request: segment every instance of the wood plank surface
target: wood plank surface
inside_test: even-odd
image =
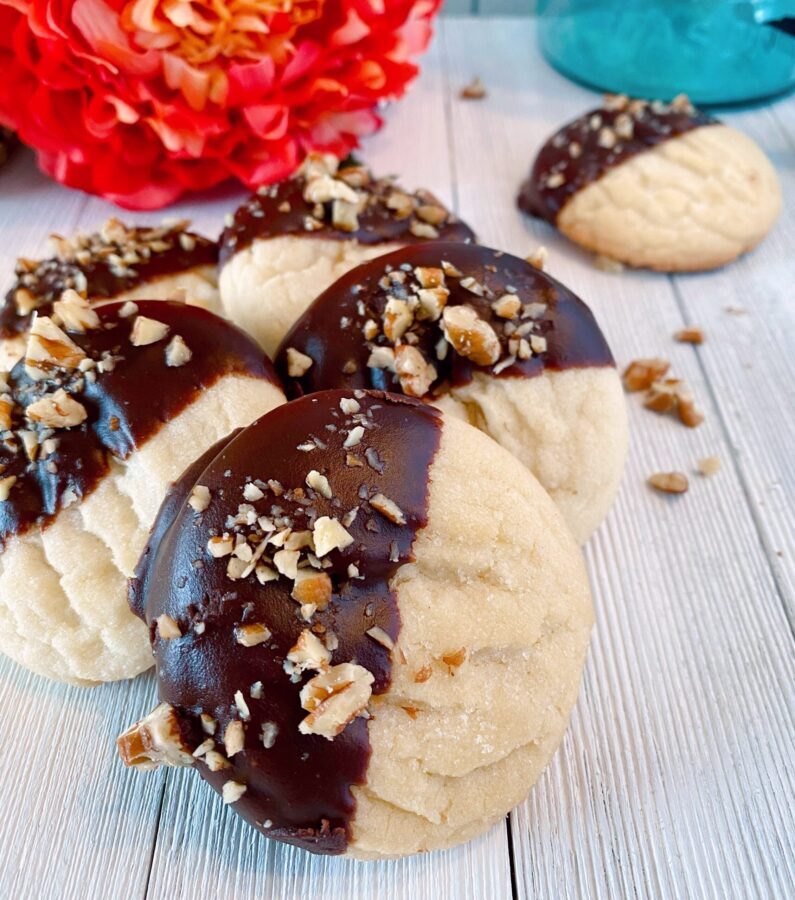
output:
[[[549,247],[549,270],[591,304],[622,365],[637,355],[664,355],[693,389],[707,420],[692,431],[629,400],[632,434],[627,472],[615,509],[586,550],[598,619],[581,696],[564,744],[526,803],[484,837],[451,851],[391,863],[363,864],[318,857],[268,842],[240,822],[192,772],[142,774],[125,771],[114,756],[113,737],[154,703],[153,677],[87,691],[52,684],[0,659],[0,797],[0,898],[231,898],[401,898],[744,898],[790,897],[795,879],[793,746],[795,742],[795,643],[788,618],[795,607],[795,481],[791,463],[795,450],[795,333],[792,294],[795,221],[795,101],[725,116],[764,146],[778,168],[789,201],[774,232],[755,253],[717,273],[671,278],[644,272],[605,273],[545,224],[522,218],[515,209],[514,194],[539,145],[559,124],[598,101],[550,70],[537,53],[532,20],[447,18],[425,62],[421,79],[404,102],[387,111],[387,129],[366,143],[363,155],[376,171],[399,173],[406,186],[428,186],[469,220],[484,242],[524,256],[541,243]],[[107,203],[56,187],[36,172],[29,154],[21,153],[0,175],[0,271],[8,275],[15,256],[38,253],[47,232],[95,227],[115,211]],[[168,210],[213,234],[243,193],[226,187]],[[657,496],[644,483],[650,472],[677,467],[691,475],[690,493],[676,499]],[[699,349],[673,342],[671,335],[686,322],[704,326],[708,341]],[[489,94],[483,101],[461,101],[458,90],[476,74],[484,80]],[[693,474],[698,457],[719,455],[723,468],[712,480]]]
[[[747,271],[746,284],[763,276],[778,307],[791,303],[786,287],[793,274],[791,258],[776,248],[792,242],[792,222],[786,215],[760,252],[716,275],[699,276],[704,293],[727,321],[700,351],[674,342],[671,336],[685,321],[678,293],[684,280],[641,272],[605,273],[547,225],[518,217],[514,196],[540,144],[558,124],[597,104],[598,98],[550,71],[535,50],[532,22],[450,20],[444,29],[450,85],[465,83],[477,69],[489,94],[480,102],[450,99],[460,213],[475,223],[482,241],[525,255],[541,242],[549,248],[549,271],[579,292],[595,311],[622,365],[639,355],[664,355],[691,385],[707,417],[696,431],[652,414],[630,397],[632,443],[627,472],[616,507],[586,550],[597,608],[597,625],[578,710],[564,746],[526,804],[514,813],[512,831],[520,897],[781,897],[792,885],[793,847],[792,828],[793,644],[774,575],[775,568],[749,503],[722,409],[733,402],[731,391],[716,404],[711,369],[699,363],[705,349],[723,361],[721,385],[745,384],[732,366],[732,327],[737,319],[721,309],[733,301],[725,286]],[[765,387],[767,404],[785,406],[793,384],[781,370],[792,364],[793,331],[782,331]],[[791,404],[778,417],[746,415],[745,428],[759,444],[774,438],[792,451],[795,441]],[[692,490],[681,498],[662,498],[643,484],[650,472],[677,468],[691,474]],[[723,470],[711,480],[692,475],[697,458],[714,454],[723,460]],[[782,454],[769,463],[779,479],[789,474]],[[786,326],[788,315],[770,316],[770,331]],[[755,392],[738,387],[748,410]],[[789,534],[791,538],[793,497],[789,496]],[[779,561],[792,573],[792,559]]]

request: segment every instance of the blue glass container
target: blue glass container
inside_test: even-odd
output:
[[[538,0],[540,47],[550,63],[568,77],[605,91],[666,100],[685,92],[694,103],[705,105],[746,102],[765,98],[795,87],[795,37],[786,29],[795,30],[795,0]]]

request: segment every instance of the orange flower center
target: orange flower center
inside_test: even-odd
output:
[[[298,28],[315,20],[321,15],[325,0],[129,0],[122,11],[121,19],[123,27],[134,36],[136,43],[143,48],[169,51],[194,66],[210,63],[218,57],[257,58],[267,55],[279,57]]]

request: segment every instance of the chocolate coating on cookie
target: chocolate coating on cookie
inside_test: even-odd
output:
[[[26,357],[14,367],[0,393],[0,491],[0,543],[35,526],[45,527],[61,510],[89,494],[109,471],[114,459],[126,459],[214,383],[226,375],[243,375],[279,383],[272,367],[260,349],[240,329],[201,309],[170,301],[142,301],[135,304],[114,303],[94,309],[84,305],[92,324],[83,333],[60,329],[52,319],[41,317],[34,323]]]
[[[450,212],[429,192],[418,191],[413,194],[403,190],[391,178],[375,179],[364,166],[349,165],[338,168],[334,158],[314,156],[291,178],[262,189],[239,207],[220,238],[220,261],[223,266],[234,254],[250,245],[254,240],[289,235],[297,235],[337,240],[353,240],[366,245],[385,243],[414,243],[438,239],[452,241],[475,241],[474,232]]]
[[[322,853],[340,853],[346,848],[356,804],[350,786],[365,783],[370,750],[365,708],[370,695],[387,691],[391,678],[390,648],[400,629],[396,596],[389,583],[399,566],[412,560],[415,535],[428,521],[428,473],[441,438],[441,417],[433,408],[383,393],[329,391],[275,409],[197,463],[178,482],[162,508],[131,588],[131,608],[150,625],[161,699],[174,709],[188,754],[208,740],[196,759],[200,774],[264,835]],[[362,702],[345,705],[346,685],[330,702],[338,704],[331,732],[313,720],[306,698],[319,680],[341,670],[371,683]],[[198,512],[189,499],[200,490],[204,498]],[[163,635],[163,615],[177,627]],[[327,539],[328,521],[333,521],[334,538]],[[302,640],[307,656],[295,655]]]
[[[716,123],[715,119],[692,106],[687,98],[682,96],[669,103],[631,99],[623,96],[608,96],[603,107],[592,110],[565,126],[549,139],[539,151],[530,174],[519,190],[518,204],[525,212],[554,224],[560,211],[573,194],[602,177],[606,172],[625,161],[668,140],[700,127]]]
[[[98,233],[80,234],[71,239],[54,236],[54,255],[44,260],[18,260],[15,272],[16,279],[0,308],[0,337],[7,338],[27,331],[34,310],[43,315],[49,315],[53,304],[66,289],[73,289],[88,299],[109,299],[151,280],[203,266],[211,266],[217,264],[218,248],[217,243],[188,230],[185,222],[163,227],[129,227],[115,219],[110,219]]]
[[[451,386],[469,383],[477,370],[499,378],[531,377],[545,371],[591,366],[614,366],[610,350],[589,308],[566,287],[522,259],[478,245],[435,243],[404,248],[361,265],[341,278],[317,299],[286,337],[275,361],[293,395],[336,387],[357,388],[369,387],[431,398]]]

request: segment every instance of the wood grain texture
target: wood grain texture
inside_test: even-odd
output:
[[[514,195],[539,145],[557,125],[588,108],[597,98],[554,74],[536,54],[531,23],[451,20],[445,34],[451,84],[468,77],[474,59],[490,93],[484,102],[465,102],[451,96],[451,121],[461,214],[473,218],[482,241],[526,255],[539,242],[549,246],[551,273],[573,287],[593,307],[622,364],[638,355],[664,355],[691,385],[708,417],[695,431],[644,410],[636,398],[630,398],[632,443],[627,473],[616,507],[587,550],[597,609],[597,625],[580,703],[564,746],[526,804],[514,812],[512,833],[521,895],[531,897],[780,897],[790,890],[793,874],[791,749],[793,734],[793,644],[758,519],[746,503],[745,472],[737,463],[723,410],[742,393],[746,428],[761,444],[770,438],[771,418],[750,414],[755,399],[734,363],[736,318],[720,311],[727,325],[699,351],[671,339],[684,320],[680,299],[669,278],[644,272],[604,273],[547,225],[517,216]],[[776,248],[776,235],[759,253],[717,275],[698,277],[715,313],[729,302],[726,286],[747,271],[745,289],[764,276],[771,333],[788,321],[768,308],[786,304],[787,260]],[[793,346],[791,329],[766,348],[777,359],[765,378],[766,403],[784,408],[791,388],[784,345]],[[657,496],[643,484],[650,472],[678,468],[691,474],[691,491],[680,499]],[[723,459],[723,469],[713,480],[692,475],[697,458],[713,454]],[[794,447],[792,424],[781,411],[775,421],[783,444]],[[768,462],[777,479],[789,474],[782,454]],[[708,349],[715,363],[707,368],[698,360]],[[765,355],[755,357],[765,371]]]
[[[268,842],[244,826],[192,772],[143,774],[125,771],[114,757],[113,737],[155,703],[153,677],[87,691],[52,684],[0,660],[0,784],[0,896],[41,900],[161,898],[341,898],[461,898],[506,900],[512,896],[511,855],[519,898],[784,898],[795,881],[793,742],[795,738],[795,644],[786,618],[795,597],[795,484],[790,466],[795,444],[792,281],[795,220],[791,199],[774,233],[755,253],[720,272],[672,279],[644,272],[605,273],[545,224],[521,218],[513,198],[538,146],[555,127],[596,101],[594,96],[559,77],[538,57],[531,21],[447,18],[425,63],[423,76],[404,103],[387,111],[388,128],[367,143],[364,154],[377,172],[397,172],[408,187],[429,186],[473,224],[483,241],[525,256],[541,242],[550,248],[549,270],[591,303],[621,364],[638,355],[665,355],[692,387],[708,418],[694,431],[643,410],[637,398],[629,398],[633,440],[627,472],[615,509],[587,549],[598,619],[581,697],[564,744],[531,796],[511,817],[511,846],[505,825],[454,851],[391,863],[361,864],[310,855]],[[39,253],[46,233],[95,227],[116,210],[107,204],[54,186],[36,172],[29,154],[21,153],[0,174],[0,265],[6,281],[15,255]],[[758,139],[777,164],[787,196],[795,196],[795,101],[726,118]],[[168,210],[212,234],[245,192],[224,188]],[[675,467],[691,474],[691,490],[681,498],[663,498],[644,485],[649,472]],[[686,321],[705,326],[708,342],[698,349],[672,342],[671,335]],[[710,480],[692,474],[697,458],[713,454],[722,458],[723,470]],[[478,73],[490,92],[483,101],[461,101],[457,92]],[[747,315],[727,314],[726,306],[745,307]],[[159,215],[137,215],[137,221],[158,221]]]
[[[795,447],[795,356],[792,351],[795,332],[795,306],[788,288],[795,273],[792,244],[795,220],[792,203],[786,203],[775,229],[753,254],[718,272],[674,278],[675,290],[687,322],[703,326],[709,338],[696,352],[730,440],[733,462],[738,469],[744,490],[772,566],[791,625],[795,631],[795,532],[792,526],[792,512],[795,507],[795,473],[791,464]],[[795,149],[778,117],[779,110],[787,114],[795,105],[790,101],[770,108],[725,115],[725,121],[752,136],[763,148],[776,166],[785,198],[795,198]]]

